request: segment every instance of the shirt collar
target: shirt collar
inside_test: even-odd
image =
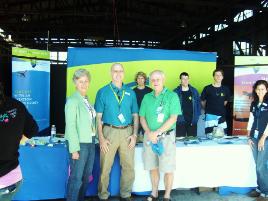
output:
[[[126,89],[126,85],[123,83],[122,82],[122,87],[120,89],[111,82],[110,83],[110,84],[115,91],[119,91],[124,90]]]
[[[160,96],[156,96],[159,97],[163,95],[167,92],[167,88],[165,87],[164,87],[160,94],[158,95]],[[156,97],[154,92],[154,89],[151,93],[152,96],[155,97]]]

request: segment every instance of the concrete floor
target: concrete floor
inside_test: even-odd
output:
[[[172,201],[252,201],[256,200],[245,195],[235,194],[225,195],[223,196],[218,194],[218,192],[212,191],[204,192],[200,192],[199,196],[196,192],[195,192],[191,190],[173,190],[172,193]],[[144,196],[134,196],[134,201],[144,201],[146,197]],[[87,201],[98,201],[97,197],[90,197],[85,200]],[[110,197],[110,201],[119,201],[119,197],[112,197],[111,199]],[[160,193],[160,201],[162,201],[163,193]],[[56,201],[63,201],[63,199],[59,200]],[[53,201],[51,200],[50,200],[48,201]]]

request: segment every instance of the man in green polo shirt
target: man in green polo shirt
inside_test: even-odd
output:
[[[154,70],[150,75],[150,80],[152,87],[154,91],[145,95],[139,112],[141,125],[145,131],[144,140],[144,153],[143,157],[145,170],[150,170],[152,187],[152,191],[151,195],[146,199],[149,201],[156,201],[158,198],[159,170],[160,171],[165,173],[164,179],[165,187],[164,201],[170,201],[170,195],[172,188],[174,175],[173,173],[176,167],[176,154],[175,131],[177,116],[181,114],[180,103],[179,99],[177,94],[164,87],[165,77],[164,73],[159,70]],[[164,150],[161,155],[156,154],[152,149],[151,144],[155,144],[161,140]],[[158,136],[164,135],[164,137],[160,139]]]

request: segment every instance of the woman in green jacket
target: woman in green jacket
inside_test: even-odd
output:
[[[95,155],[95,151],[96,117],[96,113],[93,106],[88,102],[87,92],[89,87],[90,81],[90,73],[84,69],[80,69],[74,72],[73,81],[76,88],[76,92],[69,97],[65,106],[65,121],[66,119],[65,137],[67,141],[68,148],[70,155],[70,176],[68,181],[66,198],[67,196],[67,201],[84,201],[84,197],[86,192],[89,181],[89,176],[91,175],[93,167]]]

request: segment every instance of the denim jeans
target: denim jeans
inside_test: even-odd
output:
[[[2,189],[0,189],[0,201],[11,201],[13,196],[14,196],[19,189],[20,186],[22,181],[20,181],[12,185]]]
[[[95,153],[95,146],[94,139],[92,143],[80,143],[79,159],[77,160],[73,160],[72,158],[72,154],[70,154],[70,171],[71,169],[70,176],[68,181],[67,188],[66,201],[84,201],[85,193],[86,193],[89,182],[89,177],[91,176],[94,163]]]
[[[264,148],[264,150],[260,151],[258,151],[258,142],[256,139],[252,139],[254,143],[252,151],[253,151],[253,154],[256,165],[257,181],[257,186],[258,184],[257,190],[259,190],[265,196],[267,196],[268,194],[268,140],[266,140]]]

